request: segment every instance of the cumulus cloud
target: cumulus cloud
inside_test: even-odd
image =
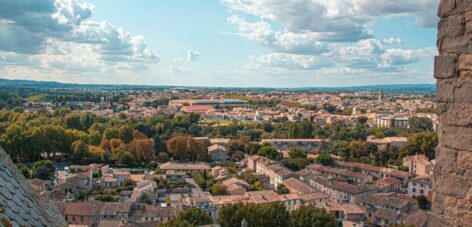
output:
[[[290,69],[297,70],[317,70],[325,67],[332,66],[332,64],[329,60],[322,57],[318,57],[306,55],[301,55],[281,53],[273,53],[260,56],[250,56],[250,60],[260,66],[269,67],[274,67]]]
[[[61,63],[55,60],[49,63],[43,63],[42,66],[61,67],[68,69],[78,69],[92,66],[100,62],[115,66],[126,64],[134,65],[133,69],[139,69],[145,67],[137,64],[147,65],[159,61],[159,57],[148,48],[143,37],[129,34],[123,28],[117,27],[105,21],[101,22],[90,20],[94,9],[94,5],[87,3],[80,3],[75,0],[0,0],[0,36],[0,52],[9,52],[28,55],[44,55],[44,59],[52,59],[51,54],[62,54],[64,58],[72,58],[67,61]],[[55,43],[67,43],[81,47],[84,43],[90,51],[85,58],[83,53],[73,53],[68,49]]]
[[[261,21],[250,23],[243,18],[234,15],[228,18],[229,23],[236,26],[236,34],[248,40],[257,42],[278,52],[301,54],[317,54],[325,52],[328,50],[328,44],[324,42],[316,41],[316,33],[302,33],[286,32],[274,31],[269,23]]]
[[[220,0],[221,3],[229,8],[233,15],[228,18],[228,23],[234,25],[234,32],[227,32],[239,36],[247,40],[253,41],[272,49],[274,53],[257,56],[250,56],[251,63],[259,67],[282,68],[296,70],[312,70],[319,71],[334,68],[359,72],[358,70],[365,70],[374,72],[383,71],[400,71],[407,65],[414,64],[426,58],[431,58],[431,48],[413,50],[393,49],[385,48],[389,45],[398,45],[403,43],[401,39],[394,37],[379,40],[374,36],[373,25],[376,19],[408,16],[416,18],[418,27],[432,27],[437,23],[436,8],[439,0],[420,0],[416,1],[402,0],[395,1],[379,0],[295,0],[291,1],[281,0]]]
[[[187,61],[190,62],[199,61],[200,59],[200,52],[198,51],[191,50],[189,49],[185,58],[179,57],[174,58],[173,61],[175,63],[179,62],[183,62]]]
[[[387,45],[396,45],[403,44],[402,40],[400,38],[390,37],[391,38],[387,38],[383,40],[383,43]]]

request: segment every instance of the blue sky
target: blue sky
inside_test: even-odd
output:
[[[190,1],[186,0],[142,0],[138,1],[122,0],[28,0],[24,1],[0,0],[0,32],[6,35],[0,36],[0,77],[14,79],[52,80],[63,82],[86,83],[172,85],[194,86],[295,87],[318,86],[352,86],[356,85],[434,83],[432,62],[436,51],[435,47],[438,0],[396,0],[219,0]]]

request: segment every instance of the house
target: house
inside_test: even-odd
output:
[[[373,181],[373,177],[359,172],[350,171],[350,170],[334,168],[315,164],[312,164],[305,167],[309,169],[315,170],[321,175],[326,177],[327,178],[334,178],[343,179],[354,182],[361,183],[366,183],[371,182]]]
[[[122,186],[128,181],[131,179],[131,174],[126,170],[116,170],[111,173],[103,173],[100,181],[99,182],[100,187],[102,188],[106,188]]]
[[[417,177],[410,180],[408,184],[408,195],[414,197],[420,195],[427,197],[430,192],[432,192],[433,188],[432,183],[432,178],[429,176],[424,176],[420,177]]]
[[[36,178],[32,179],[27,179],[26,181],[33,189],[36,193],[40,193],[42,192],[50,189],[52,185],[52,182],[49,180],[44,180]]]
[[[100,221],[100,213],[105,205],[105,203],[100,201],[87,201],[83,202],[71,202],[63,203],[63,214],[65,218],[69,225],[87,225],[89,226],[98,224]]]
[[[319,191],[313,188],[307,184],[300,180],[293,177],[291,177],[283,181],[283,184],[288,188],[291,193],[295,193],[300,195],[314,193]]]
[[[171,170],[175,172],[180,172],[189,173],[201,171],[209,170],[211,169],[209,165],[205,163],[180,163],[172,162],[168,162],[159,166],[160,169],[164,171]]]
[[[217,144],[214,144],[208,147],[208,153],[212,161],[217,162],[226,162],[226,161],[228,157],[228,152],[227,148],[221,145]]]
[[[361,227],[364,223],[365,215],[365,209],[355,204],[348,203],[344,204],[340,204],[335,202],[327,202],[323,204],[319,204],[319,206],[324,208],[325,209],[334,216],[338,226],[344,226],[343,223],[347,221],[358,224],[356,225]]]
[[[212,138],[209,140],[212,145],[218,145],[226,147],[228,144],[230,140],[225,138]]]
[[[342,203],[346,202],[353,203],[370,194],[377,192],[378,188],[374,185],[360,184],[357,185],[325,178],[321,176],[311,175],[310,174],[308,184],[313,187],[322,192],[330,196],[331,200],[332,200],[338,203]]]
[[[74,173],[70,174],[66,174],[62,176],[59,177],[57,185],[56,184],[55,189],[61,191],[65,194],[73,195],[75,197],[88,193],[92,188],[92,170],[89,170],[85,172]]]
[[[223,181],[222,184],[227,187],[227,192],[231,195],[243,195],[250,189],[250,185],[246,182],[242,180],[235,178],[230,178],[228,179]]]
[[[400,214],[406,214],[412,211],[417,209],[418,202],[410,197],[400,193],[379,193],[367,196],[356,202],[360,206],[365,208],[367,220],[368,222],[376,225],[387,226],[391,224],[401,224]]]
[[[430,176],[433,174],[434,164],[434,159],[433,161],[429,161],[429,159],[423,154],[418,154],[416,155],[408,156],[403,158],[403,166],[404,166],[408,167],[410,173],[415,175],[418,176]]]
[[[104,204],[104,206],[100,213],[100,220],[115,221],[122,221],[127,220],[131,209],[131,203],[127,202],[109,202]]]
[[[171,182],[185,182],[185,180],[187,177],[186,173],[182,172],[176,172],[173,170],[167,170],[165,174],[165,179]]]
[[[376,139],[368,138],[367,142],[371,142],[376,144],[380,147],[385,147],[388,145],[393,146],[397,148],[400,148],[407,143],[408,139],[405,137],[387,137],[380,139]]]
[[[203,105],[199,106],[183,106],[180,110],[181,112],[186,113],[195,113],[204,114],[206,113],[215,111],[215,109],[213,106],[207,105]]]
[[[173,207],[163,207],[151,205],[140,203],[134,203],[131,207],[128,219],[131,223],[135,223],[138,225],[148,224],[152,224],[155,226],[162,222],[165,222],[169,220],[173,217],[176,216],[179,210]]]
[[[266,174],[269,176],[270,183],[274,185],[274,188],[276,188],[281,184],[284,182],[282,181],[292,177],[297,177],[297,175],[291,170],[283,166],[281,166],[277,164],[273,164],[269,166],[268,165]]]

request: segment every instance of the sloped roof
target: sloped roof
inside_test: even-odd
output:
[[[1,147],[0,148],[0,220],[8,223],[14,226],[67,226],[67,223],[56,205],[51,202],[37,196],[31,186],[27,184],[25,179]]]

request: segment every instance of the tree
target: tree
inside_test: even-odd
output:
[[[431,160],[435,158],[435,149],[438,144],[438,135],[434,132],[430,132],[424,131],[426,132],[421,132],[412,134],[408,137],[408,141],[400,150],[400,158],[410,155],[419,154],[424,154]]]
[[[419,195],[414,198],[418,201],[418,207],[422,209],[426,209],[428,207],[429,203],[428,199],[424,196],[423,195]]]
[[[261,148],[257,151],[257,155],[259,155],[267,157],[270,159],[278,161],[280,161],[283,157],[282,153],[279,152],[269,144],[263,144]]]
[[[12,124],[6,128],[4,133],[0,136],[0,143],[12,160],[16,161],[25,160],[32,154],[29,152],[33,151],[29,148],[34,148],[29,145],[30,139],[29,141],[29,136],[28,131],[25,124],[18,122]]]
[[[166,145],[167,149],[172,156],[176,159],[182,161],[206,161],[207,157],[207,153],[202,143],[188,136],[176,136],[167,141]]]
[[[211,223],[211,217],[205,212],[200,209],[195,207],[191,207],[191,208],[186,209],[173,218],[167,223],[160,226],[187,226],[185,225],[192,226],[196,226],[207,225]]]
[[[82,164],[86,162],[85,157],[86,159],[86,155],[88,155],[88,146],[85,142],[81,140],[78,140],[71,144],[72,156],[72,160],[74,163],[78,163]]]
[[[29,170],[25,164],[21,163],[17,163],[16,166],[18,168],[25,178],[30,178],[31,176],[30,170]]]
[[[42,160],[34,163],[32,169],[32,176],[33,178],[37,178],[45,180],[51,180],[51,179],[53,175],[56,170],[56,168],[52,162],[53,161],[47,160]]]
[[[238,151],[234,153],[231,158],[234,161],[240,161],[244,159],[245,157],[244,153],[242,151]]]
[[[132,129],[129,125],[125,125],[119,128],[119,135],[121,140],[126,144],[130,143],[133,139],[134,138],[133,131],[133,127]]]
[[[432,131],[433,129],[433,124],[432,120],[426,117],[411,117],[409,121],[410,121],[410,128],[413,130],[418,132],[423,131]]]
[[[288,152],[290,158],[294,159],[299,158],[305,158],[307,157],[304,151],[304,150],[297,146],[290,148],[289,154]]]
[[[290,192],[288,188],[283,184],[279,184],[276,189],[276,192],[279,194],[289,194]]]
[[[153,159],[154,153],[154,141],[151,139],[135,139],[130,143],[128,144],[128,148],[131,153],[135,158],[136,161],[140,163],[147,162],[148,162]]]
[[[120,138],[120,134],[119,130],[113,127],[112,127],[105,129],[105,130],[103,134],[103,139],[109,140],[114,139],[118,139]]]
[[[169,157],[168,153],[163,152],[159,152],[158,157],[158,161],[161,162],[167,162],[169,161]]]
[[[218,184],[215,184],[209,188],[209,192],[213,195],[226,195],[228,194],[227,189],[227,187],[225,185],[217,183]]]
[[[218,219],[218,223],[223,227],[240,227],[243,219],[247,220],[248,226],[273,227],[284,227],[289,225],[290,215],[283,204],[279,203],[274,203],[261,205],[257,205],[253,203],[245,204],[240,203],[236,204],[231,204],[223,205],[219,212]]]
[[[334,161],[334,159],[330,156],[332,155],[326,154],[320,154],[316,159],[316,160],[319,164],[327,166],[327,165],[331,165]]]
[[[318,208],[313,205],[308,205],[306,206],[301,206],[296,210],[292,211],[290,215],[290,226],[293,227],[337,227],[336,222],[334,216],[326,211],[326,210],[322,208]]]
[[[117,155],[117,163],[119,164],[128,166],[133,165],[135,164],[135,160],[134,156],[130,153],[126,151],[122,150],[120,150]]]
[[[65,115],[63,119],[65,123],[65,126],[70,129],[83,130],[84,130],[85,126],[83,125],[81,121],[81,117],[80,113],[67,113],[69,114]]]
[[[231,154],[232,154],[238,151],[243,151],[246,145],[247,144],[243,141],[238,139],[239,140],[230,140],[228,143],[228,148]]]

